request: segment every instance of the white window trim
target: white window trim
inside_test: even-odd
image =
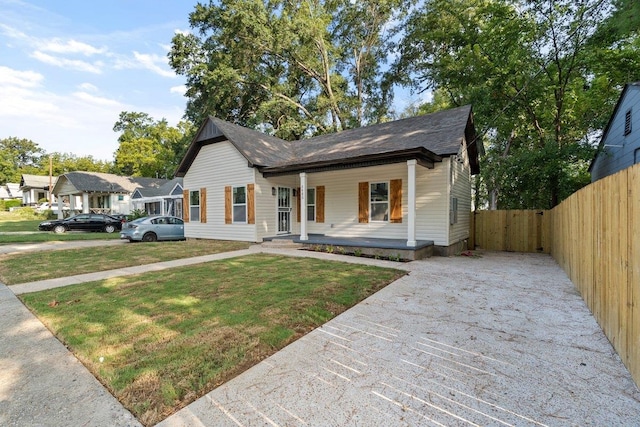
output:
[[[189,195],[189,221],[192,222],[200,222],[201,218],[201,197],[200,190],[190,190]],[[191,204],[192,196],[191,198],[192,193],[198,193],[198,203],[197,205],[193,205]],[[192,208],[193,208],[197,206],[198,218],[194,220],[192,213]]]
[[[389,223],[391,214],[390,211],[390,181],[378,181],[374,182],[369,182],[369,222],[382,223]],[[372,186],[379,184],[386,184],[387,190],[387,202],[372,202],[372,196],[371,192]],[[375,220],[372,216],[373,213],[372,204],[378,204],[387,203],[387,220]]]
[[[307,221],[310,222],[316,222],[317,214],[317,194],[316,187],[308,187],[307,190],[307,196],[306,200],[307,208],[305,211],[305,215],[307,216]],[[313,211],[314,215],[312,220],[308,219],[308,209],[309,207],[313,207]],[[313,189],[314,195],[313,203],[309,202],[308,192]]]
[[[247,200],[248,195],[247,194],[247,186],[232,186],[232,223],[237,224],[247,224],[248,209]],[[245,202],[243,203],[235,203],[235,190],[239,188],[244,188]],[[245,215],[244,216],[244,221],[236,221],[235,216],[235,206],[244,206]]]

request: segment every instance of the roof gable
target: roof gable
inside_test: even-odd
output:
[[[599,156],[604,150],[606,141],[609,139],[609,134],[613,123],[618,116],[618,114],[624,114],[625,112],[621,113],[621,109],[625,102],[624,102],[630,91],[640,90],[640,82],[633,82],[625,85],[617,101],[613,111],[603,132],[596,151],[589,167],[587,171],[591,172]]]

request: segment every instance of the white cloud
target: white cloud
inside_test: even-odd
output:
[[[17,86],[26,88],[31,87],[37,87],[45,79],[41,74],[33,71],[21,71],[12,69],[4,66],[0,66],[0,86]]]
[[[184,30],[176,29],[175,31],[174,29],[174,34],[179,34],[185,36],[186,36],[192,33],[188,30]]]
[[[174,86],[170,88],[169,92],[172,93],[183,95],[185,94],[187,89],[186,86],[187,85],[181,85],[177,86]]]
[[[101,74],[104,63],[98,61],[91,63],[84,61],[53,56],[39,51],[36,51],[29,56],[41,62],[51,65],[66,69],[69,69],[77,71],[88,72],[96,74]]]
[[[94,85],[90,83],[84,82],[86,83],[82,83],[77,86],[78,88],[84,91],[94,92],[98,92],[98,88]]]
[[[49,40],[44,40],[39,43],[39,48],[44,51],[65,54],[81,54],[85,56],[90,56],[107,52],[107,48],[96,48],[88,44],[71,39],[71,40],[64,41],[58,38],[54,38]]]
[[[147,69],[156,73],[164,77],[176,78],[176,74],[171,70],[162,67],[159,65],[165,65],[166,67],[167,61],[166,57],[153,54],[142,54],[134,50],[134,57],[141,68]]]
[[[90,104],[98,106],[116,106],[119,108],[123,106],[120,102],[107,98],[95,96],[90,94],[86,92],[74,92],[73,95],[76,98]]]

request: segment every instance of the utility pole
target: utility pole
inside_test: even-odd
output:
[[[49,208],[53,210],[53,199],[52,188],[53,190],[52,181],[52,156],[50,153],[49,158]]]

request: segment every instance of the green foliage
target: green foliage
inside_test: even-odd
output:
[[[337,131],[383,120],[387,117],[391,98],[389,86],[383,82],[381,69],[389,50],[387,26],[407,6],[407,2],[396,0],[345,2],[322,1],[301,3],[297,2],[247,0],[225,0],[216,3],[198,4],[190,15],[191,34],[176,34],[169,57],[172,68],[187,79],[187,117],[198,124],[209,114],[244,126],[259,127],[284,139],[295,140],[307,135]]]
[[[118,139],[119,146],[115,154],[115,163],[113,167],[114,172],[121,175],[169,178],[173,177],[174,172],[187,148],[195,128],[188,123],[182,121],[177,128],[169,126],[165,119],[155,121],[147,113],[127,112],[121,112],[118,120],[115,124],[113,130],[122,133]]]
[[[11,199],[7,200],[0,200],[0,211],[3,211],[8,210],[13,207],[20,207],[22,204],[22,200],[18,199]]]
[[[473,104],[476,127],[482,136],[487,155],[482,164],[482,181],[478,186],[485,201],[493,197],[498,208],[550,208],[588,182],[587,167],[594,154],[593,144],[610,115],[624,83],[639,79],[636,18],[630,19],[623,36],[608,31],[596,41],[597,30],[627,15],[610,14],[609,3],[598,0],[541,2],[500,0],[428,0],[414,11],[405,23],[405,34],[398,45],[399,55],[390,72],[393,80],[417,90],[435,89],[433,102],[418,109],[421,113],[448,105]],[[617,6],[634,7],[630,1],[617,1]]]
[[[23,173],[30,173],[29,171],[36,168],[44,152],[37,144],[30,140],[13,137],[0,139],[0,184],[13,183],[19,183]]]
[[[133,209],[128,216],[129,218],[129,220],[134,220],[140,218],[146,217],[147,215],[146,211],[143,209]]]

